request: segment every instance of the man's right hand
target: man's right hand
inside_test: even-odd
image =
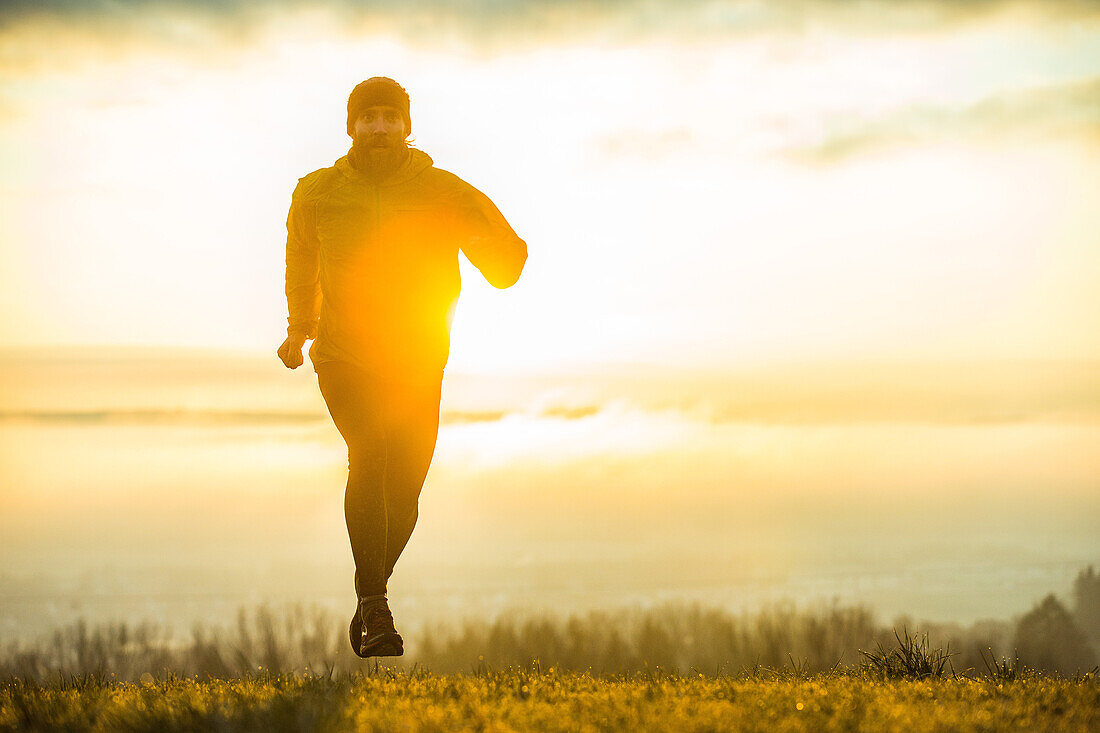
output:
[[[303,364],[304,360],[302,351],[306,338],[302,335],[289,335],[278,349],[277,354],[287,368],[294,369]]]

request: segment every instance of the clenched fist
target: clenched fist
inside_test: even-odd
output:
[[[289,335],[278,349],[277,354],[287,368],[294,369],[303,364],[304,360],[302,351],[306,338],[302,335]]]

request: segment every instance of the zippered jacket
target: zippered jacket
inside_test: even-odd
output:
[[[413,148],[395,174],[376,182],[350,165],[347,156],[300,179],[294,191],[287,223],[286,270],[289,334],[315,339],[308,353],[315,368],[326,361],[346,361],[382,378],[404,382],[440,379],[448,358],[450,325],[460,289],[458,252],[462,251],[493,286],[505,289],[517,281],[527,257],[527,248],[489,198],[456,175],[434,167],[430,156]]]

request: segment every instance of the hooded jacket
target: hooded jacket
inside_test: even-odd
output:
[[[458,254],[461,250],[493,286],[506,289],[517,281],[528,255],[526,246],[487,196],[455,175],[434,167],[430,156],[412,148],[404,163],[390,176],[376,182],[352,166],[347,156],[300,179],[293,195],[287,222],[286,287],[289,314],[288,334],[315,339],[308,353],[314,366],[333,360],[349,362],[379,377],[403,381],[440,379],[449,355],[449,330],[460,289]]]

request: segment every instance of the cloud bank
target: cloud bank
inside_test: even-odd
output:
[[[321,18],[353,34],[366,32],[396,35],[408,42],[430,44],[451,42],[488,49],[595,38],[624,42],[669,41],[771,33],[804,33],[821,27],[856,34],[897,34],[941,31],[1006,13],[1031,22],[1095,20],[1100,17],[1100,2],[1087,0],[866,0],[857,3],[834,0],[801,0],[779,3],[756,0],[610,0],[594,3],[583,0],[466,0],[460,3],[443,0],[325,0],[150,0],[14,0],[0,8],[0,33],[9,34],[35,27],[80,32],[103,39],[154,39],[162,43],[187,46],[219,41],[240,41],[286,19]]]
[[[1084,138],[1100,144],[1100,75],[1079,81],[1017,90],[991,96],[964,107],[914,105],[878,119],[869,120],[857,115],[835,117],[829,121],[827,130],[819,141],[802,146],[796,146],[787,151],[792,159],[814,164],[831,164],[862,155],[892,148],[960,140],[971,142],[996,138]]]

